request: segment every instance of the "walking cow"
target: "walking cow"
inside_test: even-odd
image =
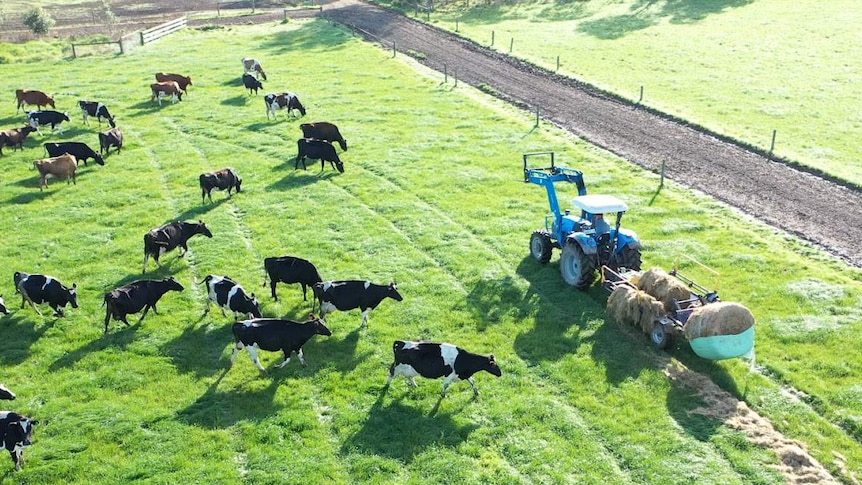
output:
[[[321,318],[326,320],[326,315],[336,310],[345,311],[358,308],[362,310],[362,325],[367,326],[368,314],[381,303],[383,299],[388,297],[398,301],[403,300],[394,281],[388,285],[381,285],[359,280],[346,280],[344,281],[331,281],[314,284],[313,289],[314,296],[320,305]]]
[[[326,326],[322,320],[311,314],[307,322],[303,323],[290,320],[285,320],[270,318],[260,318],[234,323],[232,328],[236,343],[231,359],[232,366],[237,355],[243,348],[247,349],[253,362],[262,372],[267,372],[259,362],[258,350],[275,351],[282,351],[286,359],[276,368],[281,368],[289,363],[291,352],[296,352],[302,366],[306,365],[302,351],[302,346],[315,335],[331,336],[331,332]]]
[[[262,316],[258,301],[253,293],[249,296],[241,286],[229,277],[225,276],[207,275],[203,281],[208,290],[208,297],[204,314],[205,316],[210,310],[211,302],[215,302],[221,309],[225,317],[225,309],[234,312],[234,318],[237,319],[238,314],[242,314],[249,315],[254,318],[261,318]]]
[[[69,288],[64,285],[54,277],[41,274],[30,274],[16,271],[12,277],[17,291],[22,295],[21,309],[28,301],[39,316],[43,316],[35,304],[47,303],[54,311],[56,316],[61,318],[64,314],[64,308],[68,303],[74,308],[78,308],[76,284]]]
[[[471,385],[475,396],[479,393],[473,378],[473,374],[484,370],[498,377],[502,375],[493,354],[489,356],[474,354],[454,345],[446,343],[416,342],[398,340],[393,343],[394,361],[389,370],[389,376],[386,386],[398,375],[402,375],[408,378],[412,386],[416,388],[415,375],[433,379],[445,377],[442,392],[442,397],[446,397],[446,391],[450,384],[466,379]]]
[[[16,113],[17,113],[22,109],[26,109],[26,105],[34,105],[41,109],[44,107],[51,106],[51,108],[56,109],[54,99],[50,96],[41,91],[35,90],[16,89],[17,106]]]
[[[183,291],[184,287],[172,276],[162,280],[140,280],[117,288],[105,294],[103,304],[106,308],[105,325],[105,334],[107,334],[109,323],[112,317],[128,326],[127,315],[144,310],[138,322],[140,323],[144,318],[151,307],[154,313],[158,314],[156,306],[161,297],[169,291]]]
[[[276,286],[279,281],[287,284],[300,283],[302,288],[303,296],[303,300],[307,302],[307,287],[311,287],[315,284],[323,281],[316,267],[309,261],[301,258],[290,256],[284,256],[280,257],[267,257],[264,261],[264,266],[266,274],[263,285],[265,286],[269,277],[272,296],[277,302]],[[314,299],[311,304],[314,305]]]
[[[92,116],[96,117],[101,127],[102,118],[106,119],[112,128],[116,127],[115,119],[110,113],[107,107],[103,103],[95,101],[80,100],[79,105],[82,111],[83,120],[85,124],[89,125],[88,117]]]
[[[39,422],[26,416],[10,411],[0,411],[0,436],[2,436],[3,447],[9,452],[14,463],[15,471],[20,471],[24,464],[24,459],[23,452],[31,445],[33,428]]]
[[[152,230],[144,236],[144,260],[142,273],[146,272],[147,265],[149,257],[152,256],[158,266],[160,266],[159,259],[163,254],[172,250],[178,247],[182,248],[181,257],[188,251],[187,243],[188,239],[197,234],[202,234],[211,239],[212,235],[209,229],[203,221],[194,222],[179,222],[177,221],[165,224],[157,228]]]

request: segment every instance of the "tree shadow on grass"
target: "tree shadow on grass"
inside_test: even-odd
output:
[[[478,428],[476,424],[458,425],[453,418],[458,412],[439,412],[441,398],[428,415],[421,407],[406,406],[397,400],[386,406],[382,405],[388,388],[384,387],[380,395],[367,414],[367,418],[361,429],[347,439],[342,446],[341,453],[357,453],[382,456],[407,463],[427,449],[443,447],[454,449],[467,440],[472,432]]]
[[[103,350],[109,347],[115,347],[121,350],[125,350],[128,345],[135,340],[136,333],[140,327],[140,323],[136,322],[127,327],[121,322],[111,321],[114,325],[118,324],[122,326],[118,331],[116,326],[109,328],[109,332],[101,338],[92,341],[71,352],[67,353],[58,359],[49,366],[49,371],[54,372],[74,366],[78,362],[90,354]]]
[[[352,37],[350,31],[331,28],[326,20],[318,19],[304,23],[299,29],[278,32],[268,37],[268,41],[261,44],[261,48],[274,50],[276,55],[292,51],[306,51],[310,50],[323,52],[343,50],[344,46]],[[261,59],[262,64],[266,61]]]
[[[234,389],[227,391],[220,391],[217,387],[231,368],[224,368],[219,376],[204,394],[187,407],[177,413],[177,418],[186,423],[211,429],[226,429],[242,421],[259,422],[278,412],[281,406],[274,403],[274,396],[286,376],[271,374],[265,377],[270,379],[269,385],[261,389]]]
[[[26,309],[18,310],[0,319],[0,330],[3,336],[3,344],[0,350],[0,363],[11,366],[19,364],[25,361],[29,355],[31,346],[57,321],[55,317],[51,323],[38,324],[36,320],[44,318],[39,316],[29,308],[30,315],[23,314]]]

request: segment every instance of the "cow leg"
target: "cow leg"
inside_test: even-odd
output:
[[[270,284],[272,297],[277,301],[278,301],[277,293],[276,292],[277,281],[273,279],[271,279]]]
[[[15,450],[10,450],[9,452],[14,464],[14,467],[15,471],[19,471],[22,469],[23,465],[22,461],[19,457],[19,453]]]
[[[306,366],[306,361],[305,363],[303,352],[301,348],[300,348],[297,353],[297,355],[300,361],[302,366]]]
[[[41,312],[39,310],[34,302],[28,297],[27,296],[27,300],[31,305],[32,307],[40,317],[43,316]]]
[[[109,323],[112,315],[112,307],[110,303],[106,305],[106,313],[104,325],[105,325],[105,332],[103,333],[107,334],[108,330]]]
[[[369,309],[365,309],[362,313],[362,326],[363,326],[367,327],[368,321],[368,314],[371,310],[370,307]]]
[[[260,364],[258,356],[258,347],[256,343],[246,347],[253,362],[262,372],[266,373],[266,369]]]
[[[142,274],[146,272],[146,270],[148,262],[149,257],[149,253],[145,251],[144,259],[143,263]]]
[[[473,376],[467,379],[471,386],[473,390],[475,396],[478,396],[479,394],[478,388],[476,387]]]
[[[211,300],[208,298],[206,301],[206,306],[203,315],[207,315],[209,313],[211,305]]]
[[[447,388],[454,382],[458,380],[457,374],[453,373],[447,376],[444,380],[444,382],[442,392],[442,397],[445,397]]]
[[[303,294],[303,301],[307,301],[307,286],[305,283],[301,282],[301,286]]]
[[[150,305],[148,304],[144,306],[143,313],[141,317],[138,321],[139,324],[142,320],[143,320],[147,313],[150,307]]]
[[[234,350],[231,356],[230,363],[231,361],[231,366],[233,365],[236,357],[240,351],[244,348],[244,344],[240,341],[238,341],[235,345]]]
[[[50,307],[54,310],[55,314],[56,317],[60,317],[64,316],[64,313],[63,308],[58,305],[53,304],[49,304]]]
[[[284,350],[284,352],[285,360],[280,364],[276,366],[276,367],[280,369],[287,365],[289,363],[290,359],[290,355],[291,351],[287,350]],[[297,355],[301,355],[301,349],[297,354]],[[302,358],[300,357],[301,362],[302,362]],[[304,366],[304,361],[303,364]]]
[[[184,243],[180,245],[182,251],[179,256],[183,258],[185,254],[188,250],[188,248],[186,244]]]

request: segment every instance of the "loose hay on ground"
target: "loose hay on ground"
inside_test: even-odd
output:
[[[735,335],[743,332],[754,326],[754,315],[745,307],[737,303],[729,302],[717,302],[699,307],[693,310],[684,328],[685,336],[689,341],[695,338],[721,335]]]
[[[691,292],[686,285],[660,268],[653,268],[643,273],[638,283],[638,288],[646,292],[662,303],[666,311],[674,311],[674,301],[681,301],[691,298]]]

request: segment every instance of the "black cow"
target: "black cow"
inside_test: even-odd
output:
[[[24,459],[23,454],[26,448],[31,445],[33,426],[39,423],[38,421],[11,411],[0,411],[0,435],[2,438],[3,445],[9,452],[14,463],[16,472],[21,470],[24,464]]]
[[[411,384],[416,388],[415,375],[433,379],[445,377],[441,396],[446,397],[446,391],[449,385],[460,380],[467,380],[471,385],[475,396],[479,393],[472,376],[476,373],[484,370],[498,377],[502,375],[493,354],[489,356],[474,354],[454,345],[446,343],[416,342],[398,340],[393,343],[394,361],[389,370],[389,376],[386,386],[398,375],[402,375],[408,378]]]
[[[277,118],[277,114],[279,110],[286,110],[288,115],[292,117],[295,110],[299,111],[302,117],[307,113],[305,108],[301,103],[296,94],[289,92],[285,92],[283,93],[272,93],[265,95],[265,101],[267,118],[269,119],[271,113],[276,120]]]
[[[69,288],[65,286],[54,277],[40,274],[29,274],[15,271],[13,278],[17,290],[22,296],[22,310],[28,301],[37,313],[42,316],[36,304],[47,303],[54,311],[56,316],[60,317],[64,316],[64,308],[67,304],[71,304],[72,308],[78,308],[76,284]]]
[[[0,383],[0,400],[14,400],[16,399],[16,395],[9,389],[4,385]]]
[[[99,132],[100,149],[100,153],[108,154],[110,147],[115,146],[117,149],[116,153],[119,154],[123,144],[123,132],[118,128],[113,128],[105,132]]]
[[[101,154],[97,153],[89,147],[86,143],[80,142],[50,142],[44,144],[45,149],[50,157],[57,157],[66,153],[74,156],[78,162],[83,160],[87,167],[87,158],[92,158],[97,164],[102,165],[106,164]]]
[[[98,122],[101,126],[102,118],[106,119],[112,128],[116,127],[115,119],[109,112],[108,108],[102,102],[93,101],[79,100],[79,106],[81,107],[84,123],[88,125],[88,117],[91,116],[97,117]]]
[[[287,284],[300,283],[302,288],[304,302],[307,301],[307,288],[323,281],[317,269],[311,262],[297,257],[289,256],[283,256],[281,257],[269,257],[264,259],[264,266],[266,273],[263,286],[266,286],[267,275],[269,277],[272,296],[277,302],[276,286],[279,281]]]
[[[331,331],[327,328],[322,320],[311,314],[308,321],[304,323],[287,320],[268,318],[260,318],[234,323],[232,328],[236,340],[236,344],[231,359],[232,366],[237,355],[243,348],[247,348],[253,363],[263,372],[267,372],[259,361],[257,353],[259,349],[273,352],[281,350],[285,358],[284,362],[276,367],[281,368],[289,363],[291,352],[296,352],[302,366],[306,365],[302,351],[302,346],[315,335],[331,336]]]
[[[302,130],[304,138],[310,138],[328,141],[331,142],[338,142],[343,151],[348,151],[347,142],[340,133],[339,129],[335,124],[327,122],[315,122],[313,123],[308,123],[300,124],[300,129]]]
[[[362,310],[362,325],[366,327],[368,320],[368,313],[379,305],[383,299],[388,297],[401,302],[403,298],[397,290],[397,286],[394,282],[387,285],[381,285],[359,280],[345,280],[343,281],[330,281],[313,284],[313,295],[320,305],[321,318],[326,320],[326,315],[336,310],[345,311],[358,308]]]
[[[106,308],[105,325],[105,335],[108,330],[108,325],[112,317],[128,326],[127,315],[139,312],[143,309],[143,313],[138,321],[142,321],[150,308],[158,315],[156,306],[161,297],[168,291],[183,291],[184,287],[172,276],[162,280],[140,280],[117,288],[105,294],[103,304]]]
[[[241,286],[233,280],[226,276],[207,275],[203,281],[208,290],[208,296],[205,313],[206,315],[210,310],[211,302],[215,302],[222,310],[222,314],[226,316],[224,310],[226,309],[233,312],[236,320],[238,314],[242,314],[249,315],[254,318],[262,318],[258,301],[253,293],[249,296]]]
[[[327,141],[302,138],[297,140],[298,150],[294,169],[298,169],[299,163],[302,163],[304,169],[306,169],[305,159],[321,159],[321,170],[323,172],[325,161],[329,161],[332,166],[342,173],[344,172],[344,167],[343,163],[338,156],[333,145]]]
[[[28,123],[39,131],[39,126],[51,125],[52,132],[58,125],[60,128],[59,134],[63,131],[62,123],[70,121],[68,114],[55,111],[48,110],[46,111],[34,111],[28,112]]]
[[[231,190],[235,188],[237,193],[240,192],[242,180],[236,171],[232,168],[226,168],[215,172],[202,174],[199,177],[199,181],[202,192],[202,203],[205,203],[206,198],[209,197],[211,204],[213,201],[211,195],[211,190],[227,190],[228,196],[231,197]]]
[[[159,259],[161,255],[178,247],[182,248],[181,258],[188,250],[187,243],[188,239],[197,234],[202,234],[211,239],[212,233],[203,221],[198,221],[197,223],[183,222],[176,221],[162,225],[158,228],[152,230],[144,236],[144,260],[142,273],[145,273],[149,257],[152,256],[158,266],[160,266]]]
[[[248,74],[244,74],[242,79],[244,87],[249,90],[250,95],[253,89],[255,95],[257,95],[258,89],[263,89],[262,83],[252,75]]]
[[[8,315],[9,314],[8,307],[7,307],[3,298],[1,294],[0,296],[0,314]]]

